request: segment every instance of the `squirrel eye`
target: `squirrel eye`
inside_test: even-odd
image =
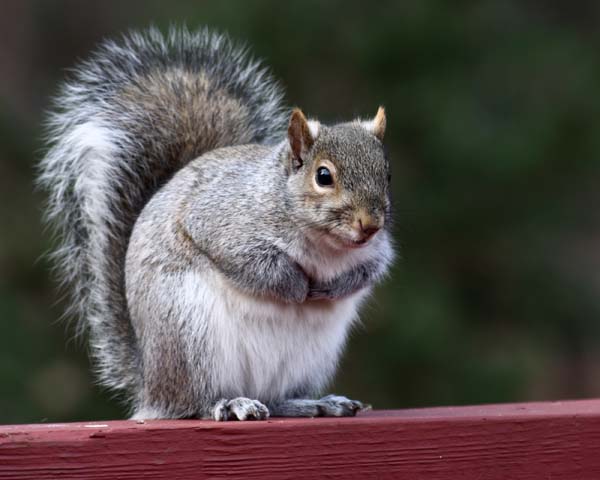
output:
[[[316,180],[319,186],[329,186],[333,185],[333,177],[329,169],[325,167],[319,167],[316,174]]]

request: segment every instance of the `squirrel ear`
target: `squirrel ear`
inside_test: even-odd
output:
[[[292,112],[289,123],[288,130],[288,138],[290,146],[294,156],[298,163],[298,167],[302,165],[302,157],[312,146],[315,140],[316,132],[310,130],[316,130],[315,125],[309,125],[309,122],[299,108],[295,108]]]
[[[384,107],[380,106],[373,120],[368,122],[363,122],[364,127],[370,132],[374,134],[382,142],[385,134],[386,124],[386,117]]]

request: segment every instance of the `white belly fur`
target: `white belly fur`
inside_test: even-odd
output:
[[[233,288],[224,278],[214,272],[205,272],[201,274],[188,273],[184,282],[185,289],[192,304],[196,321],[205,323],[209,329],[203,329],[211,338],[207,340],[216,361],[213,384],[224,398],[243,396],[254,398],[267,402],[280,399],[307,385],[319,390],[325,386],[333,374],[350,326],[357,317],[357,310],[361,301],[369,293],[367,289],[335,302],[329,301],[307,302],[303,304],[284,304],[246,295]],[[194,325],[188,325],[195,331]]]

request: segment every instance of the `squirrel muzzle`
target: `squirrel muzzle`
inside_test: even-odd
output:
[[[352,226],[355,239],[354,238],[354,243],[358,245],[366,244],[384,225],[384,219],[383,215],[376,215],[370,214],[361,208],[356,214]]]

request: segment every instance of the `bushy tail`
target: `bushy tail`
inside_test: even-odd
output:
[[[40,183],[49,193],[47,219],[56,226],[61,244],[55,255],[61,277],[72,293],[72,313],[78,316],[80,328],[89,327],[91,349],[102,384],[133,395],[140,385],[136,339],[129,320],[124,289],[124,264],[127,245],[134,222],[149,199],[173,174],[202,153],[223,146],[248,143],[270,143],[282,133],[285,119],[281,106],[281,92],[268,73],[243,50],[234,46],[227,37],[204,30],[194,33],[174,28],[166,37],[152,28],[147,32],[130,34],[118,42],[106,41],[89,60],[80,64],[58,97],[49,124],[50,150],[41,163]]]

